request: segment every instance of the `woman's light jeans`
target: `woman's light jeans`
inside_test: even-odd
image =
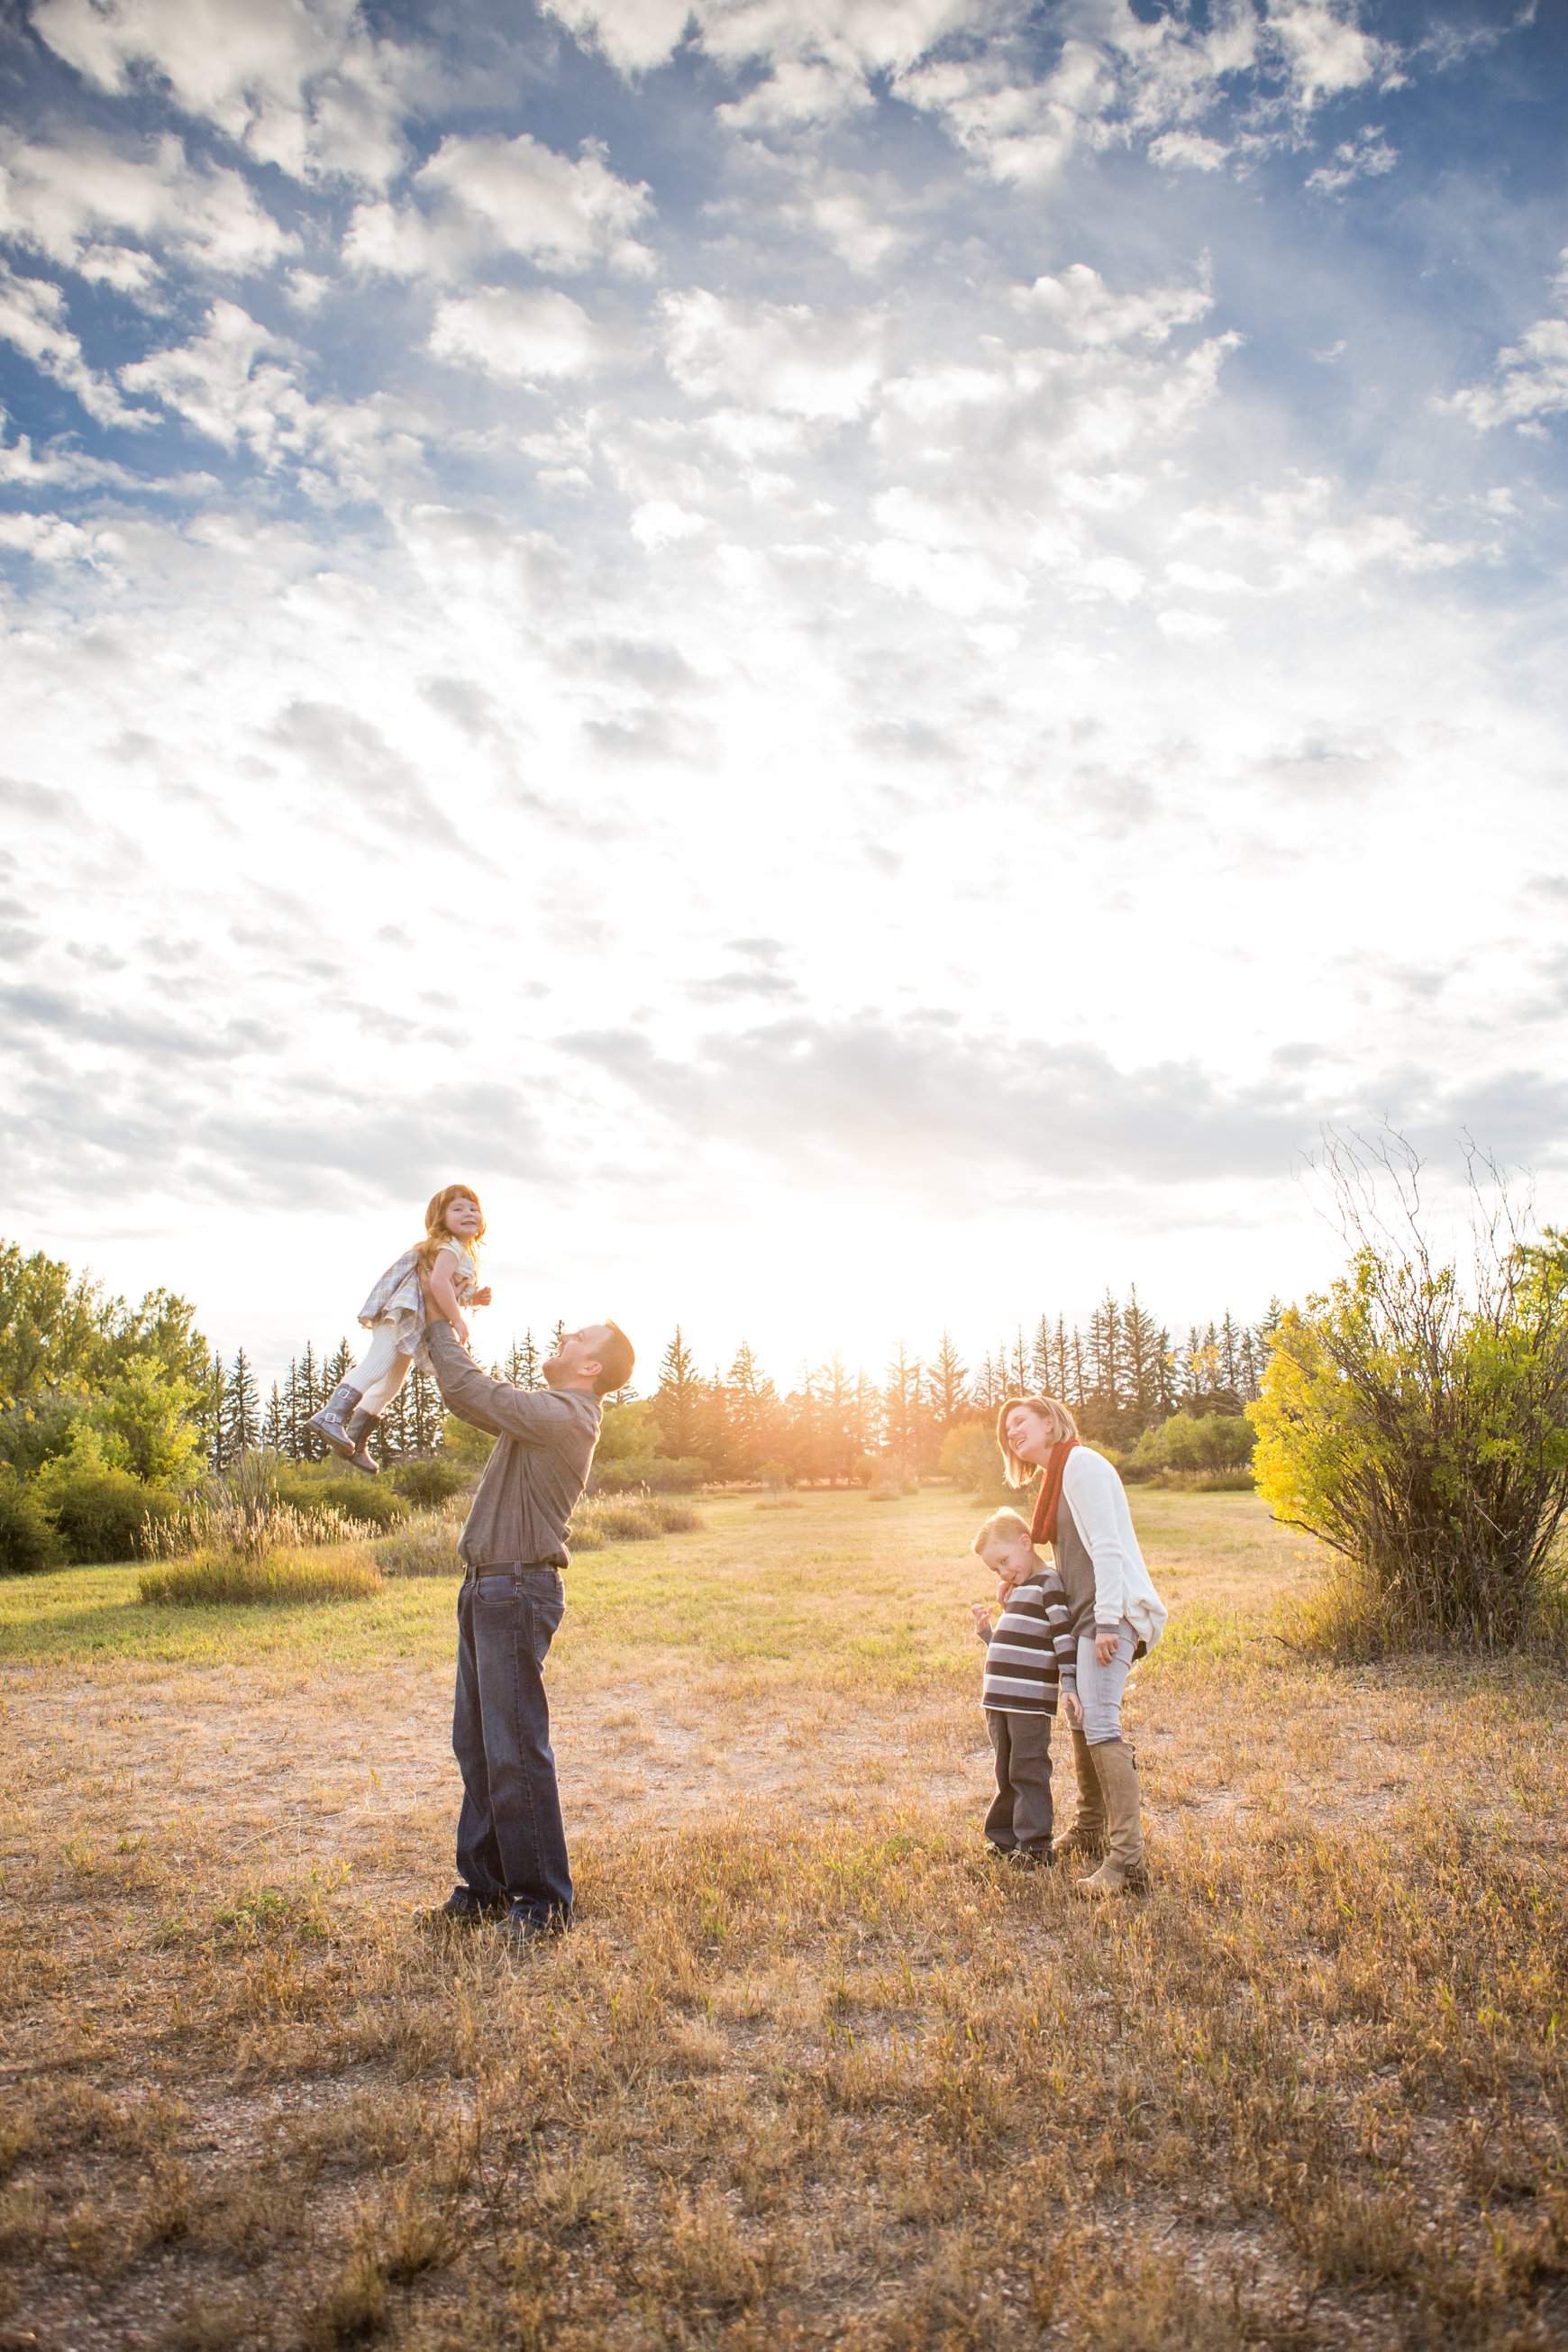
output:
[[[1078,1645],[1078,1690],[1084,1715],[1083,1734],[1090,1748],[1121,1738],[1121,1706],[1138,1638],[1131,1622],[1124,1618],[1119,1626],[1117,1654],[1108,1665],[1098,1664],[1095,1633],[1080,1635]]]

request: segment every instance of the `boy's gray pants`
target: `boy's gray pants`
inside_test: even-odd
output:
[[[997,1792],[985,1819],[984,1833],[989,1843],[1002,1850],[1025,1849],[1049,1852],[1054,1819],[1051,1788],[1050,1717],[1044,1714],[1018,1714],[988,1707],[984,1712],[995,1759]]]

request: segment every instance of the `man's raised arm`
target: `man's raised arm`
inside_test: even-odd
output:
[[[484,1374],[473,1362],[445,1319],[437,1319],[426,1324],[424,1336],[444,1402],[463,1421],[491,1434],[510,1436],[526,1442],[543,1442],[561,1427],[563,1411],[569,1422],[573,1416],[564,1397],[551,1391],[524,1391]]]

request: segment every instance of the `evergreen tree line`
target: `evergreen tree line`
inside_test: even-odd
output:
[[[989,1424],[1008,1394],[1051,1393],[1071,1405],[1085,1437],[1129,1452],[1142,1434],[1175,1416],[1241,1415],[1257,1397],[1279,1310],[1276,1303],[1259,1326],[1244,1325],[1230,1313],[1176,1339],[1147,1312],[1134,1290],[1121,1303],[1109,1291],[1082,1328],[1045,1314],[969,1367],[946,1331],[927,1357],[900,1345],[879,1382],[848,1369],[837,1352],[782,1392],[742,1342],[726,1373],[701,1371],[679,1327],[661,1358],[658,1387],[645,1403],[627,1409],[639,1419],[641,1444],[625,1444],[626,1432],[608,1433],[617,1452],[699,1460],[714,1479],[781,1474],[799,1483],[847,1482],[865,1475],[869,1462],[913,1477],[936,1470],[952,1432]]]
[[[1258,1395],[1278,1307],[1258,1327],[1239,1323],[1231,1312],[1177,1339],[1142,1307],[1134,1287],[1121,1302],[1108,1292],[1083,1327],[1045,1314],[968,1366],[945,1331],[928,1357],[899,1346],[880,1381],[848,1369],[837,1352],[782,1391],[744,1341],[725,1371],[700,1370],[679,1326],[660,1360],[657,1391],[644,1401],[626,1391],[607,1432],[606,1458],[685,1460],[717,1480],[775,1471],[805,1484],[853,1481],[874,1458],[915,1476],[937,1468],[943,1441],[953,1429],[992,1418],[1005,1395],[1045,1391],[1071,1405],[1087,1437],[1123,1449],[1174,1414],[1240,1414]],[[258,1444],[292,1460],[322,1460],[328,1451],[307,1423],[356,1361],[346,1338],[330,1356],[308,1343],[264,1400],[247,1350],[207,1360],[195,1410],[205,1459],[218,1470]],[[372,1444],[386,1463],[438,1451],[444,1413],[436,1382],[415,1368]],[[529,1328],[490,1369],[497,1377],[525,1389],[541,1387],[547,1353]]]

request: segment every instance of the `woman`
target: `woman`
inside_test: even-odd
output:
[[[1031,1530],[1035,1542],[1047,1541],[1067,1593],[1078,1642],[1078,1689],[1083,1726],[1072,1728],[1079,1811],[1061,1852],[1100,1860],[1100,1867],[1077,1883],[1089,1895],[1147,1892],[1139,1785],[1133,1752],[1121,1737],[1121,1704],[1131,1664],[1158,1642],[1167,1616],[1142,1560],[1121,1481],[1110,1461],[1079,1443],[1073,1414],[1059,1400],[1037,1395],[1009,1398],[1001,1406],[996,1430],[1008,1485],[1018,1489],[1043,1470]]]

